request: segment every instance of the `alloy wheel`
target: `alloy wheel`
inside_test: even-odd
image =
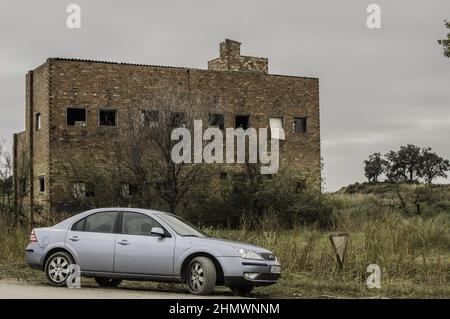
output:
[[[191,265],[189,275],[189,284],[191,288],[195,291],[197,291],[201,289],[204,283],[204,271],[202,266],[199,262],[195,262]]]
[[[51,279],[52,280],[56,283],[60,283],[66,280],[69,274],[69,267],[70,263],[65,257],[61,256],[56,256],[50,263],[48,269],[48,274]]]

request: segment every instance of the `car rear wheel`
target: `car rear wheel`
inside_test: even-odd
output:
[[[101,287],[115,287],[119,286],[122,281],[121,279],[104,278],[100,277],[95,277],[95,280],[97,284]]]
[[[51,255],[47,260],[45,266],[45,271],[48,281],[51,285],[60,287],[65,286],[70,272],[69,266],[73,263],[73,259],[68,253],[60,251],[62,252],[57,252]]]
[[[214,289],[216,281],[216,270],[213,262],[209,258],[205,257],[195,257],[190,263],[188,267],[187,274],[187,282],[189,290],[192,294],[199,295],[206,295],[212,293]]]
[[[230,287],[230,289],[233,293],[234,295],[239,296],[245,297],[248,296],[253,289],[255,287],[252,285],[247,285],[243,286],[240,286]]]

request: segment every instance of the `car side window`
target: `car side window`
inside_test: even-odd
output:
[[[122,234],[137,235],[144,235],[151,236],[151,229],[154,227],[159,227],[164,228],[152,218],[144,214],[128,212],[124,212],[122,219]]]
[[[87,232],[110,233],[114,233],[115,222],[117,214],[116,212],[101,212],[90,215],[86,218],[84,226],[83,231]]]
[[[86,219],[87,218],[84,218],[80,220],[73,224],[72,228],[70,229],[73,231],[84,231],[84,227]]]

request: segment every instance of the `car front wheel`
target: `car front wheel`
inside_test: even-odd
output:
[[[110,288],[119,286],[122,281],[121,279],[113,279],[109,278],[95,277],[95,280],[97,284],[101,287],[110,287]]]
[[[68,253],[60,251],[62,252],[57,252],[51,255],[47,260],[45,266],[45,271],[48,281],[51,285],[60,287],[66,285],[66,282],[69,276],[70,271],[69,267],[73,262],[72,257]]]
[[[214,263],[209,258],[205,257],[195,257],[189,264],[187,272],[187,282],[189,290],[192,294],[199,295],[206,295],[212,293],[214,289],[216,281],[216,271]]]

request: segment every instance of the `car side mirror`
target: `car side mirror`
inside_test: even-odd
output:
[[[162,237],[166,236],[165,235],[165,231],[160,227],[152,227],[151,232],[152,235],[156,235]]]

